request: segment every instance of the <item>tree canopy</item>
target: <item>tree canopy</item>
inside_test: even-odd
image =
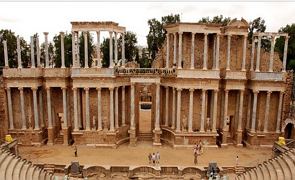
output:
[[[64,37],[64,41],[65,65],[66,67],[70,67],[72,63],[72,34],[69,34],[65,33]],[[54,56],[55,62],[55,66],[57,67],[61,67],[61,36],[59,35],[55,35],[53,39],[55,50],[55,58]]]
[[[204,23],[208,24],[209,23],[222,24],[224,26],[228,24],[230,22],[231,18],[229,17],[223,17],[223,15],[218,15],[220,16],[215,16],[211,19],[210,20],[209,16],[207,17],[200,18],[202,19],[197,22],[199,23]]]

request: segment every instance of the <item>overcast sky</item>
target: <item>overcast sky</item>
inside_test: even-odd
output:
[[[136,33],[139,45],[146,45],[146,36],[149,30],[147,23],[148,19],[155,18],[159,19],[163,16],[170,14],[180,14],[182,22],[195,22],[202,17],[220,15],[228,16],[239,19],[242,17],[248,21],[252,20],[259,16],[266,20],[267,31],[276,31],[287,24],[295,23],[295,17],[294,13],[295,7],[295,2],[217,2],[38,2],[0,2],[0,29],[10,29],[23,37],[28,41],[30,36],[37,32],[40,34],[41,42],[45,41],[42,32],[48,31],[50,40],[51,40],[53,35],[61,31],[71,31],[71,26],[70,21],[113,21],[118,22],[120,26],[125,26],[127,30]],[[108,35],[106,33],[101,36]]]

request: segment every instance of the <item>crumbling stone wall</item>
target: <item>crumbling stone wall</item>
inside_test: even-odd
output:
[[[0,139],[3,140],[3,139],[7,133],[8,127],[8,115],[5,114],[7,114],[6,93],[4,87],[3,81],[3,77],[1,75],[0,80]]]

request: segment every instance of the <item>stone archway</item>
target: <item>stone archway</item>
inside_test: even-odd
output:
[[[293,137],[294,137],[294,133],[295,119],[293,118],[288,118],[283,122],[281,132],[284,133],[285,138],[289,139]]]

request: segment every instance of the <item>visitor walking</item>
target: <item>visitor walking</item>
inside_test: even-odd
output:
[[[151,160],[152,158],[152,164],[155,165],[156,161],[156,154],[154,153],[153,152],[152,156]]]
[[[200,139],[198,146],[200,155],[201,154],[203,154],[203,144],[201,140]]]
[[[156,163],[159,164],[160,158],[160,153],[158,151],[156,154]]]
[[[153,154],[149,153],[148,158],[149,160],[149,164],[153,163],[152,162],[152,155]]]
[[[75,156],[76,158],[78,156],[77,151],[77,146],[74,146],[74,150]]]
[[[239,158],[240,157],[236,156],[236,166],[240,165],[239,164]]]
[[[194,163],[195,165],[198,164],[198,157],[200,154],[199,148],[195,148],[194,151]]]

